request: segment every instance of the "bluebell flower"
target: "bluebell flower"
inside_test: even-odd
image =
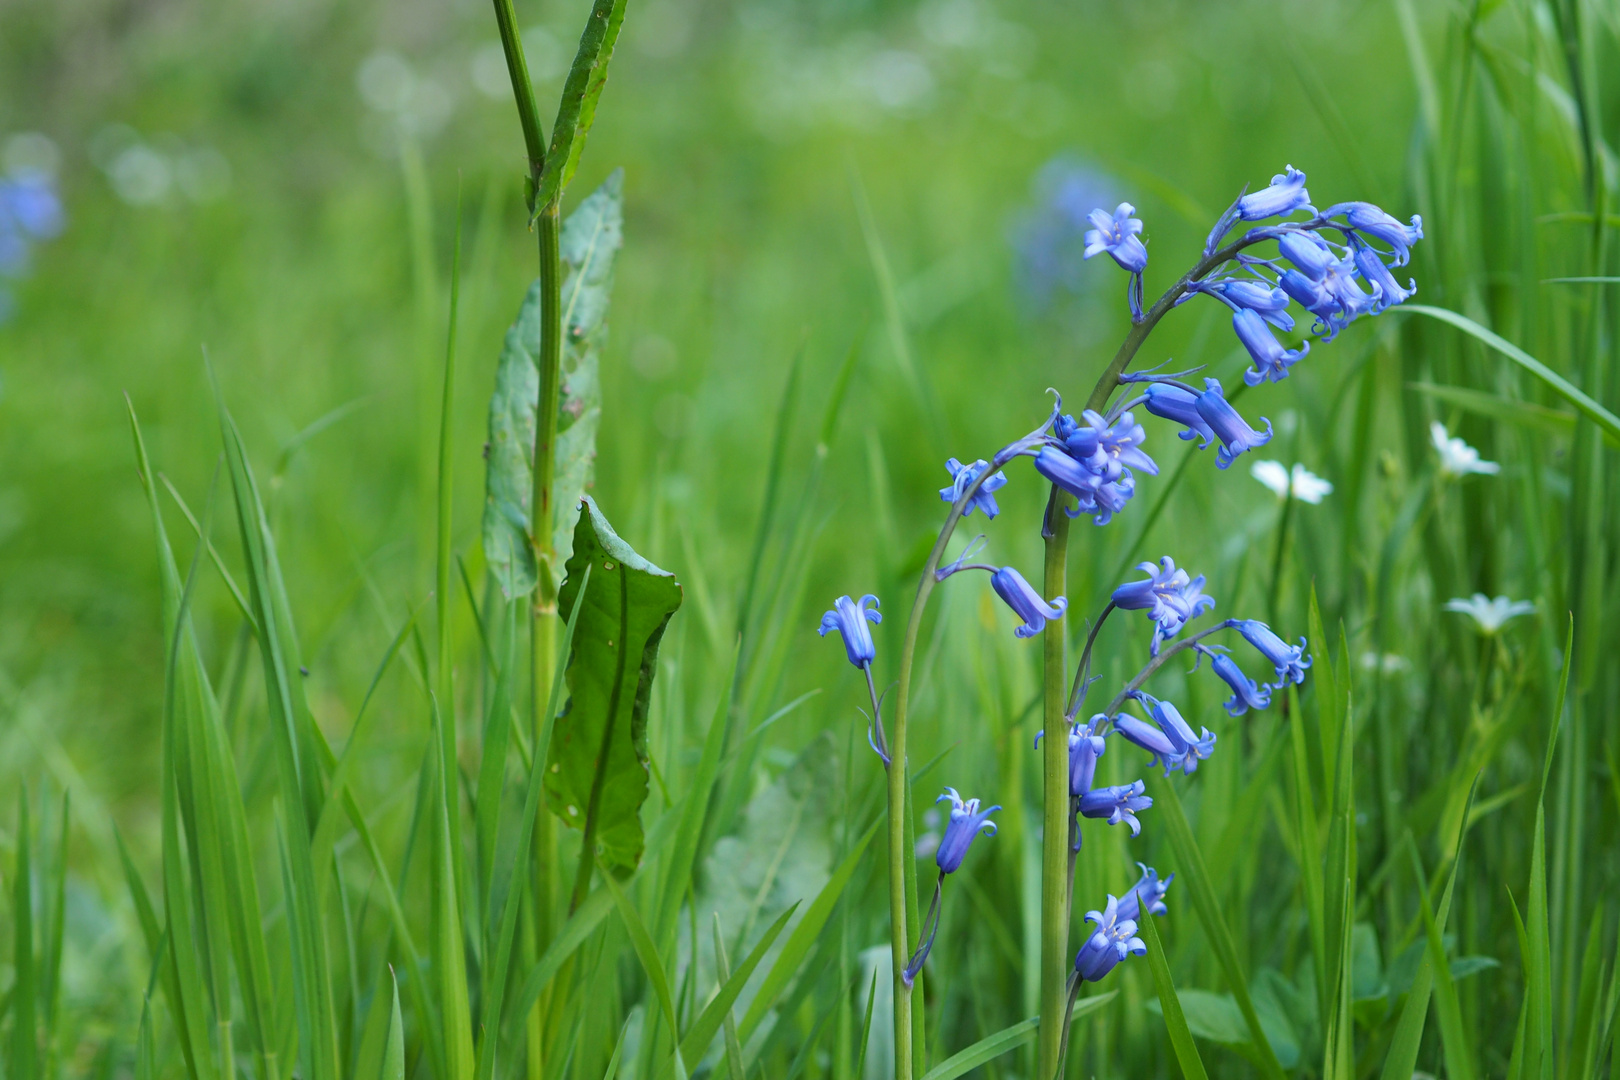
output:
[[[1145,408],[1154,415],[1184,425],[1185,430],[1180,433],[1181,440],[1189,440],[1201,436],[1203,440],[1199,449],[1208,447],[1214,440],[1213,431],[1198,412],[1196,406],[1197,396],[1180,387],[1166,383],[1154,382],[1145,387]]]
[[[1267,428],[1263,435],[1255,431],[1226,400],[1219,381],[1213,378],[1205,378],[1206,390],[1196,398],[1197,411],[1222,445],[1217,451],[1217,466],[1222,469],[1229,467],[1239,454],[1266,444],[1273,436],[1270,420],[1263,418]]]
[[[1351,256],[1339,257],[1330,244],[1312,232],[1286,232],[1278,241],[1280,251],[1311,284],[1307,285],[1298,278],[1282,274],[1279,286],[1319,318],[1319,332],[1329,341],[1345,326],[1361,315],[1378,310],[1382,291],[1374,281],[1374,292],[1368,295],[1355,281],[1362,271]]]
[[[1306,669],[1311,666],[1312,660],[1303,652],[1307,646],[1306,639],[1302,637],[1298,646],[1290,645],[1276,634],[1264,623],[1257,620],[1234,620],[1229,624],[1235,629],[1274,666],[1278,681],[1272,686],[1277,690],[1281,690],[1290,682],[1297,685],[1304,681]]]
[[[1290,300],[1289,295],[1269,282],[1244,278],[1205,278],[1188,283],[1188,291],[1177,303],[1182,303],[1196,293],[1204,293],[1222,301],[1235,310],[1250,310],[1257,313],[1268,322],[1286,332],[1293,330],[1294,320],[1287,310]]]
[[[1148,710],[1153,720],[1152,724],[1125,713],[1115,717],[1115,726],[1125,739],[1155,755],[1149,766],[1162,766],[1166,777],[1178,769],[1186,774],[1196,771],[1199,761],[1206,760],[1212,753],[1217,737],[1205,727],[1200,735],[1195,735],[1174,705],[1138,691],[1133,694]]]
[[[1076,424],[1064,440],[1070,455],[1083,462],[1099,461],[1107,479],[1118,480],[1121,468],[1138,469],[1150,475],[1158,475],[1159,469],[1155,462],[1140,448],[1145,440],[1145,430],[1134,418],[1132,412],[1125,412],[1111,427],[1098,412],[1088,409],[1083,412],[1084,424]]]
[[[1133,274],[1140,274],[1147,264],[1148,254],[1139,236],[1144,227],[1143,222],[1134,216],[1134,205],[1121,202],[1112,215],[1100,209],[1091,210],[1089,218],[1094,227],[1084,235],[1087,246],[1083,255],[1087,259],[1106,251],[1121,268]]]
[[[834,609],[824,613],[818,632],[822,637],[832,630],[841,634],[849,662],[858,668],[865,668],[875,659],[875,645],[866,622],[881,623],[882,617],[877,608],[879,601],[875,595],[866,594],[857,602],[846,595],[836,599]]]
[[[950,486],[940,489],[940,499],[954,505],[973,482],[989,468],[989,463],[982,459],[964,467],[959,460],[953,457],[948,459],[945,466],[954,480]],[[963,511],[962,517],[969,517],[976,508],[983,510],[987,518],[994,519],[1000,511],[993,494],[1008,482],[1003,472],[997,471],[982,482]]]
[[[943,874],[951,874],[959,868],[972,842],[981,831],[987,830],[987,835],[994,836],[997,830],[995,823],[989,820],[991,814],[1002,808],[996,805],[980,811],[980,799],[963,800],[954,788],[947,788],[935,803],[949,800],[951,804],[948,822],[936,853],[936,863]]]
[[[1267,381],[1276,382],[1287,376],[1289,368],[1309,352],[1309,342],[1305,342],[1299,350],[1285,349],[1275,338],[1261,315],[1254,310],[1243,309],[1234,312],[1233,323],[1234,331],[1253,359],[1254,367],[1245,371],[1243,377],[1246,384],[1252,387]]]
[[[1239,217],[1246,221],[1255,221],[1287,214],[1300,209],[1316,212],[1305,188],[1306,174],[1290,165],[1285,166],[1285,173],[1274,176],[1269,187],[1240,197],[1237,204]]]
[[[1400,221],[1373,204],[1365,202],[1348,202],[1334,205],[1322,212],[1321,217],[1327,218],[1343,214],[1351,228],[1367,234],[1390,245],[1394,255],[1393,266],[1403,266],[1409,261],[1409,247],[1423,237],[1421,217],[1414,214],[1409,225],[1402,225]]]
[[[1337,261],[1337,256],[1328,242],[1314,232],[1301,230],[1290,230],[1282,233],[1278,238],[1278,247],[1281,254],[1313,281],[1320,281],[1331,265]]]
[[[1264,684],[1258,684],[1247,676],[1227,654],[1198,645],[1199,651],[1211,657],[1213,671],[1233,690],[1233,696],[1223,705],[1232,717],[1241,716],[1250,709],[1263,709],[1269,706],[1271,697],[1271,686]]]
[[[1123,822],[1129,826],[1133,837],[1139,835],[1141,826],[1135,812],[1152,806],[1152,799],[1144,794],[1145,788],[1143,781],[1138,780],[1130,784],[1094,788],[1080,796],[1080,812],[1085,817],[1105,820],[1107,824],[1116,825]]]
[[[1043,631],[1047,621],[1061,618],[1067,608],[1066,597],[1058,596],[1048,604],[1016,569],[1006,565],[991,575],[991,583],[994,590],[1025,624],[1015,629],[1016,636],[1025,639]]]
[[[1353,259],[1363,278],[1375,287],[1379,298],[1375,308],[1375,314],[1389,307],[1402,303],[1417,292],[1415,279],[1409,279],[1408,287],[1402,289],[1377,252],[1352,234]]]
[[[1139,563],[1138,570],[1149,575],[1146,579],[1121,585],[1113,593],[1111,598],[1116,607],[1126,610],[1146,610],[1158,627],[1153,649],[1156,656],[1159,640],[1166,640],[1180,632],[1186,622],[1215,607],[1215,599],[1202,594],[1205,577],[1190,578],[1186,571],[1176,567],[1172,558],[1165,555],[1157,568],[1150,562]]]
[[[1145,943],[1136,935],[1137,923],[1134,919],[1120,916],[1120,902],[1110,893],[1104,911],[1091,911],[1086,914],[1086,920],[1095,924],[1095,928],[1080,949],[1075,959],[1075,971],[1081,981],[1098,982],[1129,955],[1143,955],[1146,951]]]
[[[1070,790],[1072,796],[1080,796],[1090,790],[1094,779],[1097,759],[1106,751],[1106,739],[1098,733],[1099,727],[1109,719],[1106,715],[1098,714],[1085,723],[1073,721],[1068,737]],[[1044,731],[1036,735],[1035,745],[1038,749]]]
[[[1149,915],[1162,915],[1168,913],[1163,898],[1174,878],[1174,873],[1161,880],[1155,869],[1138,862],[1142,875],[1138,882],[1118,903],[1117,918],[1139,920],[1144,909]]]

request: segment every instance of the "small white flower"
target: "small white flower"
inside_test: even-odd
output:
[[[1440,458],[1440,471],[1442,476],[1459,477],[1472,473],[1494,475],[1500,472],[1500,463],[1482,460],[1477,450],[1467,444],[1459,437],[1451,437],[1445,426],[1436,420],[1431,425],[1431,436]]]
[[[1488,636],[1498,633],[1507,621],[1520,615],[1529,614],[1535,611],[1534,603],[1527,601],[1514,601],[1505,596],[1489,598],[1482,593],[1475,593],[1470,599],[1451,599],[1444,604],[1444,610],[1470,615],[1475,621],[1479,632]]]
[[[1385,675],[1399,674],[1410,669],[1410,662],[1404,657],[1397,654],[1367,651],[1361,654],[1359,661],[1361,669],[1371,672],[1380,672]]]
[[[1320,504],[1323,498],[1334,490],[1332,483],[1312,473],[1301,464],[1295,463],[1291,471],[1281,463],[1273,460],[1260,460],[1251,465],[1251,475],[1280,498],[1292,497],[1306,503]]]

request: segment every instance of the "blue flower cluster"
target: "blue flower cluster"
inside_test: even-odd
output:
[[[1212,256],[1235,221],[1259,221],[1303,211],[1310,215],[1306,220],[1250,229],[1241,240],[1243,246],[1274,240],[1280,257],[1271,259],[1235,252],[1236,273],[1225,271],[1230,262],[1188,285],[1178,304],[1200,293],[1222,301],[1233,311],[1233,328],[1255,365],[1243,374],[1248,386],[1279,381],[1310,351],[1308,342],[1292,350],[1279,344],[1268,325],[1287,333],[1295,327],[1287,308],[1295,301],[1314,317],[1312,332],[1326,341],[1363,314],[1377,314],[1411,297],[1417,289],[1414,280],[1402,288],[1390,271],[1409,262],[1411,245],[1423,237],[1421,218],[1415,215],[1407,225],[1369,202],[1344,202],[1316,211],[1305,188],[1306,174],[1290,166],[1264,190],[1240,197],[1219,221],[1206,243],[1205,257]],[[1330,240],[1324,233],[1337,234],[1338,241]]]
[[[1154,869],[1138,862],[1143,875],[1122,900],[1109,893],[1104,910],[1087,912],[1085,919],[1095,925],[1075,957],[1075,976],[1081,982],[1098,982],[1130,955],[1143,955],[1146,950],[1145,943],[1135,934],[1144,916],[1168,913],[1163,899],[1175,874],[1161,880]]]
[[[32,170],[20,170],[0,178],[0,279],[25,277],[29,269],[31,248],[59,234],[64,224],[63,210],[49,174]],[[11,302],[9,291],[0,284],[0,322],[10,314]]]

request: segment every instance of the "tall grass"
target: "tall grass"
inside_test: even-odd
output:
[[[433,512],[397,518],[394,537],[424,552],[406,590],[364,558],[343,556],[379,647],[352,685],[312,676],[331,606],[308,599],[283,545],[289,521],[316,511],[278,483],[288,466],[236,424],[251,404],[215,390],[218,460],[154,461],[131,399],[132,460],[161,584],[162,687],[148,820],[111,820],[48,733],[30,735],[50,773],[21,787],[4,867],[11,980],[0,1001],[6,1076],[370,1077],[878,1077],[892,1072],[881,769],[861,744],[863,723],[811,637],[824,588],[861,572],[896,611],[928,552],[914,538],[935,513],[929,476],[963,437],[951,429],[963,392],[931,382],[919,317],[900,300],[892,246],[904,209],[855,183],[847,259],[870,283],[869,326],[783,348],[759,442],[745,472],[719,452],[693,466],[650,451],[613,469],[749,490],[714,521],[667,498],[632,508],[615,471],[599,493],[630,544],[676,570],[686,596],[659,649],[648,716],[644,855],[632,870],[602,873],[544,787],[563,672],[529,685],[529,603],[505,598],[471,529],[476,486],[454,467],[476,451],[454,410],[491,389],[469,379],[456,318],[429,317],[450,344],[413,461]],[[1076,1009],[1068,1076],[1620,1077],[1620,767],[1620,599],[1614,565],[1615,458],[1602,411],[1617,402],[1616,142],[1620,142],[1620,18],[1586,0],[1476,4],[1440,13],[1395,0],[1384,48],[1403,57],[1415,104],[1403,178],[1364,159],[1350,103],[1304,66],[1297,78],[1340,160],[1313,166],[1313,187],[1422,212],[1427,236],[1412,262],[1421,304],[1465,317],[1468,328],[1417,309],[1356,326],[1284,384],[1294,420],[1272,447],[1338,485],[1322,506],[1281,506],[1205,484],[1201,461],[1166,471],[1113,530],[1075,530],[1066,591],[1076,612],[1093,608],[1131,562],[1166,551],[1202,565],[1226,611],[1269,607],[1274,624],[1308,633],[1316,660],[1302,696],[1231,729],[1192,785],[1151,784],[1157,829],[1087,843],[1077,866],[1087,896],[1124,888],[1139,858],[1178,875],[1144,963],[1124,966]],[[1041,900],[1039,659],[982,595],[945,589],[921,636],[911,710],[919,797],[949,773],[1006,805],[1000,835],[965,869],[925,976],[927,1077],[1033,1075]],[[422,288],[440,275],[476,309],[521,293],[529,268],[498,288],[477,251],[434,269],[432,233],[460,236],[424,216]],[[1030,399],[1049,380],[1080,393],[1107,361],[1101,346],[1063,344],[1063,361],[996,377],[1009,398]],[[1441,603],[1477,591],[1535,600],[1536,612],[1486,636]],[[1428,428],[1436,418],[1504,467],[1499,477],[1441,477]],[[1237,360],[1189,307],[1175,356],[1229,375]],[[72,964],[93,964],[127,1001],[76,1005],[62,992]],[[1125,643],[1103,637],[1093,669],[1123,673]],[[1218,703],[1191,679],[1179,693],[1193,719]],[[647,425],[609,398],[604,433]],[[561,657],[584,604],[554,617]],[[1134,779],[1118,753],[1103,758],[1102,781]],[[619,264],[633,275],[639,239],[631,228]],[[1225,190],[1169,174],[1171,192]],[[879,647],[898,651],[898,617],[881,627]],[[917,812],[915,839],[937,836],[938,822]],[[47,730],[12,704],[17,731]],[[876,553],[851,563],[851,535]]]

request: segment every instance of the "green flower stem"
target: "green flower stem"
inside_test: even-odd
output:
[[[1065,1011],[1070,894],[1069,868],[1069,764],[1065,726],[1066,636],[1060,623],[1053,622],[1042,636],[1044,663],[1043,809],[1040,986],[1041,1016],[1054,1022],[1041,1023],[1037,1077],[1056,1077],[1064,1048],[1062,1017]],[[1046,530],[1043,596],[1064,595],[1070,520],[1065,511],[1070,497],[1061,494],[1051,501]]]
[[[1041,1016],[1058,1022],[1042,1022],[1039,1038],[1038,1075],[1043,1080],[1058,1077],[1066,1051],[1066,1025],[1060,1021],[1067,1011],[1068,934],[1072,886],[1072,860],[1069,848],[1070,812],[1065,706],[1065,638],[1060,628],[1044,635],[1044,698],[1042,907]],[[1201,259],[1151,306],[1140,321],[1135,323],[1092,390],[1085,407],[1100,412],[1119,383],[1119,379],[1158,323],[1186,292],[1189,284],[1227,261],[1251,243],[1241,238]],[[1045,534],[1045,597],[1065,594],[1069,527],[1068,515],[1056,513],[1068,500],[1054,497]],[[1112,714],[1122,697],[1108,710]]]

